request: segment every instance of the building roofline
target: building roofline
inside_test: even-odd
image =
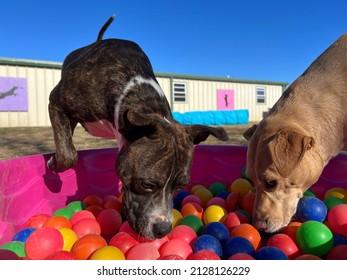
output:
[[[288,82],[270,81],[249,79],[244,79],[224,77],[208,76],[197,75],[185,74],[181,74],[166,72],[155,72],[155,76],[163,78],[180,79],[192,80],[213,81],[227,82],[244,83],[256,84],[275,85],[279,85],[286,89]],[[42,68],[57,69],[61,69],[62,65],[62,62],[43,61],[39,60],[21,59],[10,58],[0,57],[0,65],[9,65],[16,66],[33,67]]]

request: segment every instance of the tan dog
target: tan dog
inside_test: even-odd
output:
[[[247,175],[252,181],[256,189],[256,198],[253,216],[253,224],[259,229],[269,233],[277,231],[288,224],[295,213],[298,201],[306,190],[318,180],[326,164],[343,149],[347,149],[347,33],[345,33],[311,64],[309,68],[295,81],[289,87],[262,121],[245,132],[244,137],[250,141],[247,156]]]

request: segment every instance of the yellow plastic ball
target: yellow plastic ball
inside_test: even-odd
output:
[[[240,194],[242,198],[247,194],[252,192],[253,191],[253,187],[251,183],[247,180],[243,178],[239,178],[235,180],[234,180],[230,186],[230,191],[240,193]]]
[[[182,214],[176,209],[172,209],[173,220],[172,227],[173,229],[177,224],[178,226],[178,224],[182,217]]]
[[[93,253],[90,258],[92,260],[125,260],[125,257],[122,251],[116,247],[112,246],[105,246],[98,249],[94,252]]]
[[[335,187],[330,189],[329,189],[325,194],[324,198],[335,197],[341,199],[346,202],[347,202],[347,190],[343,188],[339,187]]]
[[[194,194],[195,194],[196,191],[200,189],[206,189],[206,187],[202,185],[199,184],[194,186],[191,188],[191,193]]]
[[[78,237],[77,235],[72,229],[68,228],[61,228],[57,229],[59,230],[63,238],[64,244],[62,250],[69,251],[71,251],[72,246],[73,246],[78,239]]]
[[[205,225],[212,222],[220,222],[225,215],[227,214],[226,210],[222,207],[218,205],[212,205],[208,207],[207,207],[203,215],[203,220],[205,224]]]
[[[193,193],[200,198],[203,204],[203,207],[206,207],[208,201],[212,198],[213,198],[213,195],[211,191],[206,188],[201,188],[195,191],[197,192]]]

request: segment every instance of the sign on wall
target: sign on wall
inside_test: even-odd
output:
[[[231,90],[217,89],[217,109],[220,110],[234,110],[234,90]]]
[[[27,83],[27,78],[4,77],[0,77],[0,111],[28,111],[28,104]]]

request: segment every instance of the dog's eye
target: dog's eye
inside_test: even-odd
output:
[[[155,189],[155,185],[150,183],[145,182],[141,182],[141,187],[143,191],[147,193],[151,192]]]
[[[268,189],[272,189],[276,187],[277,185],[277,181],[275,180],[271,180],[266,182],[266,186]]]

